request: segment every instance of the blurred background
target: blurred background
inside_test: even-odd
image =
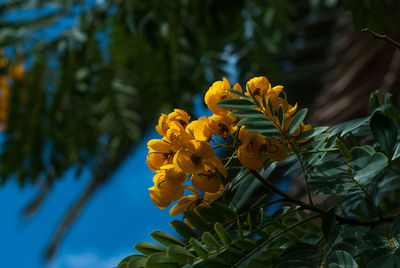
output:
[[[206,114],[203,96],[213,82],[227,76],[232,85],[238,81],[242,86],[253,76],[267,76],[273,85],[284,84],[290,102],[310,109],[309,124],[329,125],[367,114],[368,95],[371,91],[392,92],[394,101],[399,102],[400,68],[400,53],[395,47],[360,30],[366,27],[400,41],[399,20],[399,2],[388,0],[292,0],[240,0],[236,1],[188,0],[173,1],[157,0],[142,1],[132,0],[67,0],[1,0],[0,5],[0,145],[0,258],[2,267],[42,267],[59,268],[114,267],[123,257],[134,253],[133,246],[142,240],[151,241],[148,235],[153,230],[173,231],[168,224],[172,217],[152,204],[147,188],[151,187],[153,174],[145,163],[148,139],[157,137],[154,127],[161,112],[168,113],[175,108],[186,109],[194,118]]]

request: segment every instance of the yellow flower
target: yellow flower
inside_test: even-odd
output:
[[[172,146],[175,151],[179,150],[183,145],[185,143],[194,138],[190,132],[186,132],[185,129],[180,123],[176,122],[171,122],[169,128],[166,133],[165,138],[170,142]]]
[[[174,109],[174,111],[167,115],[163,114],[162,113],[159,119],[158,124],[156,127],[156,131],[162,136],[166,136],[166,134],[171,125],[172,121],[173,122],[179,123],[184,129],[186,127],[189,122],[190,118],[190,116],[184,111],[180,109]]]
[[[147,144],[149,149],[149,153],[148,153],[146,162],[151,170],[155,172],[157,172],[160,168],[162,166],[166,164],[171,164],[173,160],[173,157],[175,153],[171,144],[171,143],[164,140],[156,139],[151,139]]]
[[[271,88],[267,91],[266,97],[269,98],[272,103],[274,103],[278,98],[283,89],[283,86],[279,85]]]
[[[222,137],[226,137],[232,134],[236,131],[237,128],[234,121],[233,122],[232,118],[225,115],[217,115],[215,114],[209,118],[210,122],[210,127],[212,134]]]
[[[208,205],[208,201],[209,202],[213,200],[223,191],[224,187],[222,185],[219,190],[217,192],[213,193],[205,192],[203,196],[203,198],[201,198],[197,192],[198,191],[191,191],[195,194],[182,197],[177,204],[176,204],[171,208],[170,213],[171,216],[180,214],[184,212],[185,210],[192,211],[196,213],[197,213],[197,208],[199,207]],[[194,229],[194,227],[189,221],[185,220],[185,221],[190,227]]]
[[[152,200],[155,205],[161,208],[165,208],[170,205],[170,203],[177,200],[182,197],[184,193],[184,189],[183,185],[175,183],[171,181],[166,180],[164,173],[158,173],[154,176],[153,181],[155,184],[153,187],[149,188],[150,192],[150,196]]]
[[[178,184],[180,184],[184,182],[186,177],[186,173],[181,169],[172,164],[167,164],[160,167],[160,172],[165,178],[165,180]]]
[[[260,136],[255,132],[247,132],[249,131],[241,133],[242,144],[239,146],[237,154],[238,158],[242,165],[250,169],[256,169],[260,168],[264,165],[265,159],[263,154],[267,155],[270,158],[275,161],[280,161],[284,160],[287,156],[287,152],[286,148],[282,145],[280,141],[276,139],[272,139],[264,138]]]
[[[167,119],[167,123],[176,122],[177,122],[184,127],[186,127],[189,122],[190,118],[190,117],[184,110],[178,109],[174,109],[174,112],[173,112],[169,114]]]
[[[269,90],[271,86],[267,78],[263,76],[261,77],[255,77],[250,80],[247,82],[246,91],[245,95],[251,97],[250,91],[252,93],[257,100],[261,101],[262,99],[262,94],[267,95]]]
[[[208,164],[217,169],[225,178],[227,175],[226,171],[222,164],[221,160],[216,156],[212,147],[209,143],[202,141],[195,140],[191,140],[183,145],[183,146],[175,155],[173,160],[174,164],[178,166],[183,170],[188,173],[194,174],[198,174],[205,170]]]
[[[198,189],[206,192],[215,193],[220,189],[221,183],[219,176],[218,168],[213,165],[205,164],[203,169],[200,173],[192,175],[191,180],[193,186]]]
[[[221,185],[219,190],[216,192],[215,193],[205,192],[203,196],[203,200],[207,202],[214,200],[217,196],[221,194],[225,187],[222,185]]]
[[[210,111],[215,114],[221,115],[229,113],[229,110],[220,106],[217,105],[218,102],[224,99],[233,98],[237,98],[239,97],[229,91],[231,88],[229,81],[225,78],[222,79],[224,80],[214,82],[207,92],[206,92],[204,100]],[[239,84],[235,84],[234,88],[233,89],[237,91],[242,92],[242,90]]]
[[[274,161],[283,161],[287,156],[287,150],[283,144],[277,139],[263,138],[263,143],[261,147],[261,153],[265,153],[268,157]]]
[[[158,124],[155,128],[158,133],[162,136],[166,136],[165,135],[169,127],[169,125],[167,123],[167,115],[163,114],[162,113],[159,119]]]
[[[198,202],[202,203],[202,199],[197,195],[189,195],[181,198],[178,203],[173,206],[170,211],[170,215],[172,216],[177,215],[183,213],[186,209],[193,211],[194,208],[198,206]]]
[[[196,140],[204,141],[208,142],[211,138],[212,133],[209,124],[210,123],[208,118],[206,117],[201,117],[197,120],[195,120],[188,124],[186,128],[186,132],[190,133]]]
[[[238,158],[242,165],[250,169],[257,169],[263,166],[265,160],[260,151],[260,149],[262,144],[261,139],[257,133],[253,132],[247,132],[241,131],[241,136],[242,143],[239,147],[237,153]]]

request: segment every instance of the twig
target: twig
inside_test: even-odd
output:
[[[393,45],[398,49],[400,49],[400,43],[397,42],[386,35],[379,34],[370,30],[369,28],[365,28],[360,31],[367,32],[372,35],[372,36],[374,39],[378,39],[383,40]]]
[[[326,211],[314,205],[308,204],[302,201],[290,196],[286,193],[282,191],[274,185],[268,180],[264,178],[258,172],[254,170],[250,170],[253,175],[261,182],[268,187],[274,192],[278,194],[283,197],[287,201],[300,206],[304,209],[316,212],[320,214],[326,214]],[[350,224],[362,226],[369,226],[374,227],[380,224],[387,222],[391,222],[399,216],[397,213],[396,215],[382,216],[378,218],[365,220],[361,219],[356,219],[344,217],[336,215],[336,220],[342,224]]]

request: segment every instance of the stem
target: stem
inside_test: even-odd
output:
[[[368,28],[365,28],[360,31],[367,32],[372,35],[372,36],[374,39],[378,39],[383,40],[393,45],[398,49],[400,49],[400,43],[397,42],[386,35],[382,35],[372,31]]]
[[[308,183],[308,179],[306,175],[306,171],[305,166],[299,152],[298,151],[296,145],[291,141],[290,137],[285,130],[281,127],[280,123],[278,124],[274,117],[270,117],[266,107],[263,108],[259,103],[254,97],[252,94],[253,100],[254,100],[256,104],[268,119],[274,123],[274,124],[285,137],[293,149],[300,163],[302,171],[304,176],[306,187],[306,189],[310,205],[314,207],[313,199],[312,201],[311,191]],[[286,98],[286,93],[283,91],[285,95],[285,100]]]
[[[308,179],[306,175],[306,169],[303,162],[301,157],[300,154],[297,149],[297,145],[296,145],[288,138],[287,138],[290,144],[291,144],[296,155],[299,160],[301,166],[301,170],[302,169],[306,184],[306,188],[309,201],[309,203],[313,206],[314,206],[313,199],[312,201],[311,191],[308,183]],[[285,135],[286,137],[286,132]]]
[[[237,150],[238,149],[235,149],[231,156],[230,156],[228,160],[225,164],[224,167],[226,168],[232,160],[236,154]]]
[[[309,204],[302,202],[302,201],[292,197],[287,194],[279,189],[269,181],[263,178],[258,172],[254,170],[249,171],[261,182],[268,187],[274,192],[278,194],[287,200],[287,201],[300,206],[304,209],[316,212],[320,214],[325,214],[328,213],[324,210],[319,208],[314,205]],[[391,222],[400,215],[396,214],[394,215],[386,216],[382,216],[378,218],[365,220],[348,218],[336,215],[336,220],[342,224],[349,224],[363,226],[369,226],[373,227],[386,222]]]
[[[319,208],[312,204],[308,204],[303,202],[302,201],[292,197],[282,191],[274,185],[269,181],[263,178],[258,172],[254,170],[250,170],[250,171],[258,180],[269,188],[274,192],[278,194],[290,202],[298,205],[306,209],[322,214],[326,213],[325,211]]]

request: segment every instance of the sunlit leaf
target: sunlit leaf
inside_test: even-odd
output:
[[[149,255],[153,253],[160,252],[166,252],[166,249],[160,245],[148,242],[141,242],[137,244],[134,247],[136,250],[146,255]]]
[[[164,245],[168,247],[172,245],[182,245],[183,247],[184,243],[182,241],[172,235],[169,234],[162,231],[155,231],[151,233],[150,232],[150,236],[157,241]]]

